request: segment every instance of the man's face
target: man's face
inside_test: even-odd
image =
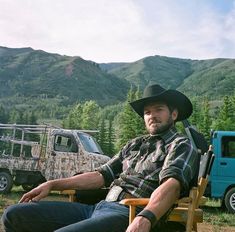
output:
[[[156,103],[151,103],[145,106],[144,109],[144,119],[147,131],[152,135],[161,133],[163,132],[173,125],[178,115],[178,111],[176,109],[171,112],[170,111],[168,107],[165,103],[155,102]]]

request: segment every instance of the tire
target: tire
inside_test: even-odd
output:
[[[5,172],[0,172],[0,193],[9,193],[11,190],[13,185],[13,181],[12,177],[9,173]]]
[[[227,209],[230,213],[235,213],[235,187],[232,188],[228,191],[226,192],[224,202]]]

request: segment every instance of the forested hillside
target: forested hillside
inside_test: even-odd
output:
[[[200,60],[196,60],[182,59],[159,56],[151,56],[132,63],[120,63],[102,64],[101,67],[109,73],[113,74],[132,83],[134,86],[139,86],[141,90],[149,83],[159,83],[166,88],[178,89],[190,96],[204,96],[209,98],[218,100],[225,95],[233,95],[235,86],[235,59],[222,59]]]
[[[235,59],[190,60],[158,56],[147,57],[132,63],[116,63],[98,64],[92,61],[87,61],[78,56],[72,57],[48,53],[44,51],[27,48],[20,48],[16,49],[0,47],[0,123],[26,123],[30,124],[46,122],[57,123],[66,128],[100,129],[100,133],[97,138],[106,154],[112,154],[129,139],[145,133],[142,120],[131,109],[128,102],[140,97],[145,86],[150,83],[158,83],[167,88],[179,89],[192,99],[194,107],[194,112],[190,119],[193,124],[209,138],[210,129],[234,130],[235,110],[234,90],[235,84]]]
[[[57,54],[52,54],[39,50],[32,50],[31,48],[15,49],[0,47],[0,98],[14,97],[35,98],[41,99],[46,98],[63,100],[64,105],[73,104],[77,101],[93,100],[97,101],[100,105],[104,105],[116,103],[124,100],[129,87],[128,83],[124,79],[122,80],[113,75],[108,74],[100,69],[98,64],[93,62],[84,60],[79,57],[62,56]]]

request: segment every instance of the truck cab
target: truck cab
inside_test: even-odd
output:
[[[210,178],[210,197],[222,199],[222,202],[230,212],[235,213],[235,131],[214,131],[212,134],[212,142],[215,158],[212,168]]]
[[[47,157],[45,164],[45,173],[44,175],[47,180],[67,177],[81,173],[89,171],[93,171],[97,168],[102,164],[106,163],[109,159],[109,157],[105,156],[102,151],[99,145],[96,141],[90,134],[77,130],[53,129],[50,133],[48,146]]]

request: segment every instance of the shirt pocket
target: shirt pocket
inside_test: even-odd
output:
[[[137,158],[136,158],[138,155],[139,151],[130,151],[129,156],[124,159],[122,163],[123,165],[123,171],[126,171],[131,172],[131,170],[133,170],[135,166],[135,164],[137,160]]]
[[[163,153],[156,155],[156,153],[151,153],[153,154],[149,154],[147,158],[142,162],[138,163],[137,167],[138,169],[136,170],[137,172],[143,174],[141,175],[147,176],[154,172],[156,172],[158,169],[160,173],[160,171],[163,165],[166,156],[167,155]]]
[[[159,153],[161,154],[152,153],[154,154],[151,156],[151,161],[154,163],[159,163],[159,164],[164,162],[165,158],[166,158],[166,154],[163,152]]]

